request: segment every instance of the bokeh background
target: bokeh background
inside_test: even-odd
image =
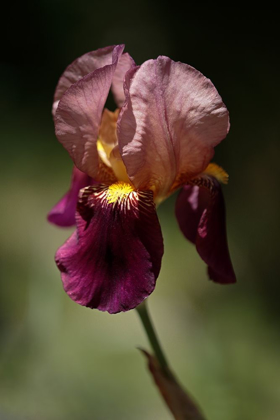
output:
[[[205,264],[199,259],[193,246],[185,241],[178,228],[174,215],[174,196],[160,206],[159,212],[165,243],[165,252],[162,269],[155,292],[149,299],[150,309],[169,360],[184,386],[197,398],[209,420],[276,420],[280,418],[279,241],[279,73],[277,30],[274,10],[262,8],[248,11],[229,4],[222,9],[212,5],[186,4],[185,12],[176,2],[86,1],[32,0],[19,4],[11,2],[2,9],[0,127],[1,132],[0,305],[0,420],[7,420],[108,420],[171,419],[146,370],[144,361],[136,346],[150,348],[135,311],[114,316],[78,306],[63,292],[58,271],[52,258],[55,252],[72,230],[61,230],[46,223],[46,213],[68,188],[72,164],[67,153],[55,139],[51,114],[52,96],[60,74],[69,63],[85,52],[122,42],[138,64],[162,54],[194,66],[212,80],[231,112],[231,132],[216,150],[215,161],[230,173],[230,184],[223,188],[226,200],[229,245],[238,280],[235,286],[215,285],[207,280]]]

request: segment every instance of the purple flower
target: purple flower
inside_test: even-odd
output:
[[[199,72],[190,66],[162,56],[137,66],[129,54],[123,53],[124,45],[118,45],[97,50],[84,55],[72,63],[61,76],[55,92],[53,110],[56,136],[69,153],[74,163],[74,171],[70,190],[48,215],[50,221],[63,227],[76,223],[76,230],[56,254],[56,262],[61,273],[64,289],[73,300],[82,305],[113,313],[130,310],[139,304],[153,291],[160,269],[163,252],[163,240],[155,206],[181,187],[176,206],[176,215],[183,234],[196,245],[198,252],[207,265],[210,278],[216,282],[229,283],[236,282],[228,251],[226,235],[224,206],[220,183],[227,181],[227,174],[217,165],[209,163],[213,156],[215,146],[226,137],[229,127],[228,112],[213,84]],[[111,88],[118,108],[114,113],[104,107]]]

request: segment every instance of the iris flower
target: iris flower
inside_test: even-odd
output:
[[[160,270],[163,253],[163,238],[155,207],[181,187],[176,204],[176,216],[181,230],[187,239],[194,243],[200,256],[208,266],[209,278],[218,283],[234,283],[235,277],[227,246],[224,203],[220,183],[227,182],[227,175],[223,169],[210,162],[214,153],[214,147],[226,137],[229,129],[229,118],[227,109],[212,82],[191,66],[161,56],[137,66],[129,54],[123,52],[124,44],[104,48],[85,54],[68,66],[59,81],[55,92],[53,110],[56,136],[72,158],[74,165],[70,190],[51,211],[48,216],[49,221],[61,226],[76,225],[76,230],[56,253],[56,263],[60,271],[64,288],[70,298],[82,305],[111,313],[130,310],[140,304],[154,289]],[[113,113],[104,107],[111,88],[117,107]]]

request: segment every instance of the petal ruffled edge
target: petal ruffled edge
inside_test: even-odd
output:
[[[113,200],[107,187],[100,185],[86,188],[81,191],[77,217],[77,229],[69,239],[56,253],[56,262],[61,274],[64,289],[70,298],[81,305],[113,313],[130,310],[136,307],[153,291],[160,269],[163,252],[163,241],[160,227],[153,201],[153,195],[151,191],[139,192],[131,191],[125,199]]]
[[[208,272],[209,278],[215,282],[224,284],[236,282],[236,278],[230,257],[227,240],[226,228],[225,205],[221,187],[218,181],[213,176],[207,176],[193,180],[193,185],[185,185],[181,190],[177,198],[175,211],[177,220],[180,228],[186,238],[196,245],[196,248],[200,256],[208,266]]]
[[[113,77],[112,86],[112,92],[114,96],[117,105],[120,109],[122,107],[125,101],[124,84],[125,76],[128,71],[136,66],[136,65],[132,57],[127,53],[123,53],[120,58],[115,72]]]

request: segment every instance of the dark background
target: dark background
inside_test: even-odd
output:
[[[185,4],[185,10],[175,2],[141,2],[39,1],[26,4],[10,2],[2,9],[1,40],[1,94],[0,101],[1,129],[0,316],[0,419],[63,420],[86,419],[170,419],[144,367],[144,362],[134,348],[139,345],[149,348],[134,311],[113,316],[77,306],[62,291],[59,275],[53,261],[54,252],[70,234],[70,230],[60,230],[46,223],[45,214],[68,188],[72,161],[55,138],[51,115],[52,97],[58,78],[68,64],[83,53],[108,45],[124,43],[137,64],[160,55],[190,64],[212,80],[230,111],[231,129],[227,139],[216,148],[215,162],[224,167],[230,175],[229,185],[224,187],[227,209],[229,245],[238,280],[237,285],[224,287],[207,282],[204,264],[179,232],[173,213],[175,196],[161,205],[159,211],[165,242],[165,256],[157,287],[150,299],[150,307],[171,364],[185,386],[193,392],[210,420],[275,420],[279,418],[280,405],[279,316],[279,160],[279,47],[276,12],[269,7],[247,11],[230,3],[219,7]]]

